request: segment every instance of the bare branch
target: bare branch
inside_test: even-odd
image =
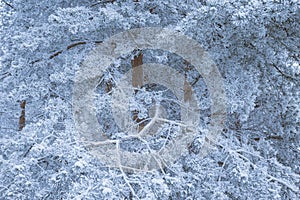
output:
[[[4,0],[1,0],[1,1],[11,8],[14,9],[15,9],[12,5]]]

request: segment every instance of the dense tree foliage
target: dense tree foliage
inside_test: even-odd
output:
[[[299,53],[300,45],[300,18],[299,1],[295,0],[237,0],[228,0],[146,1],[92,0],[64,1],[2,0],[0,4],[0,34],[1,38],[0,61],[0,199],[300,199],[300,78]],[[187,77],[198,97],[203,127],[186,152],[172,164],[163,169],[134,173],[109,167],[92,155],[80,141],[73,117],[72,100],[75,75],[85,57],[96,46],[113,35],[129,29],[144,27],[162,27],[182,33],[198,41],[214,60],[223,78],[227,99],[227,117],[223,131],[213,150],[205,158],[199,155],[204,139],[205,127],[210,121],[210,103],[204,80],[190,67]],[[97,86],[97,116],[101,126],[111,138],[122,137],[122,133],[113,121],[110,104],[110,92],[120,78],[130,67],[134,59],[142,53],[144,63],[151,62],[165,64],[184,73],[185,61],[177,55],[159,50],[137,50],[131,54],[122,56],[105,71],[102,82]],[[142,119],[148,116],[149,105],[158,99],[165,99],[164,104],[170,116],[175,122],[179,113],[174,94],[162,86],[148,85],[136,93],[132,111],[139,110],[138,118]],[[167,126],[161,132],[161,136],[147,140],[153,149],[160,148],[161,140],[168,131],[176,132],[176,127]],[[120,145],[124,151],[137,152],[143,148],[139,142],[129,141]]]

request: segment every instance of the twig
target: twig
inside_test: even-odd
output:
[[[3,77],[0,77],[0,81],[1,80],[12,75],[10,72],[6,72],[0,75]]]
[[[271,65],[284,77],[289,80],[293,79],[291,80],[293,80],[297,79],[296,78],[286,74],[274,64]]]
[[[104,1],[100,1],[95,3],[89,6],[92,7],[93,7],[97,5],[103,3],[101,4],[110,3],[114,3],[115,0],[108,0]]]
[[[201,75],[198,75],[195,79],[191,84],[192,87],[198,82],[201,77]]]
[[[0,0],[3,2],[8,6],[13,9],[15,9],[13,6],[4,0]]]
[[[35,144],[34,142],[27,150],[23,155],[23,157],[26,157],[32,148]]]
[[[284,180],[283,179],[279,179],[270,175],[267,173],[264,174],[271,180],[275,181],[284,185],[293,191],[293,192],[298,193],[299,191],[299,189],[294,185],[288,183]],[[232,153],[245,160],[254,168],[258,168],[257,165],[256,165],[253,163],[247,158],[236,151],[232,150],[230,150],[229,153],[232,154]]]
[[[271,179],[268,179],[271,181],[272,180],[282,184],[289,188],[296,193],[300,192],[299,191],[299,189],[297,187],[286,182],[285,180],[279,179],[268,174],[267,173],[267,177]]]
[[[133,195],[139,199],[131,185],[127,178],[127,177],[122,167],[121,160],[120,149],[120,145],[118,140],[116,144],[117,152],[118,156],[119,168],[125,181],[125,182],[129,188]]]
[[[82,41],[84,42],[79,42],[72,44],[68,46],[67,45],[67,50],[68,50],[74,47],[79,45],[86,44],[86,42]]]
[[[49,59],[52,59],[62,53],[64,51],[59,51],[57,52],[56,52],[49,57]]]
[[[67,46],[65,50],[63,50],[57,51],[48,57],[49,61],[50,60],[54,58],[63,53],[65,52],[63,51],[69,50],[79,45],[87,44],[87,42],[85,41],[78,41],[80,42],[73,43]],[[34,64],[43,60],[44,59],[39,59],[35,60],[31,62],[30,63],[30,64]],[[102,43],[102,41],[93,41],[93,43],[98,44]]]

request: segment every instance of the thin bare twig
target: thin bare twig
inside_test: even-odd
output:
[[[101,1],[91,4],[90,7],[93,7],[100,4],[110,3],[114,3],[116,1],[114,0],[107,0],[105,1]]]
[[[65,52],[63,51],[69,50],[79,45],[87,44],[89,42],[83,41],[78,41],[80,42],[73,43],[67,46],[65,50],[56,51],[55,53],[51,54],[48,58],[49,60],[54,58],[63,53]],[[44,59],[39,59],[35,60],[31,62],[30,63],[30,64],[34,64],[43,60]],[[93,41],[93,43],[98,44],[102,43],[102,41]]]
[[[12,5],[4,0],[1,0],[1,1],[11,8],[14,9],[15,9]]]
[[[272,65],[276,70],[277,71],[284,77],[289,80],[295,80],[296,78],[286,74],[281,70],[274,64]]]

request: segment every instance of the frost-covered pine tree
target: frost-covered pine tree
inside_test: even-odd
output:
[[[285,199],[300,199],[300,80],[299,51],[300,47],[299,2],[295,0],[228,0],[224,1],[204,0],[172,1],[112,0],[68,1],[0,0],[0,136],[0,199]],[[118,141],[118,152],[140,153],[150,151],[157,152],[172,141],[178,139],[178,130],[186,125],[181,122],[182,106],[172,89],[159,84],[145,84],[135,88],[130,100],[127,119],[137,126],[134,130],[140,132],[147,129],[152,119],[165,118],[157,124],[140,140],[127,136],[132,129],[121,129],[114,117],[112,98],[123,76],[135,66],[150,63],[161,63],[181,73],[197,98],[200,116],[196,135],[186,149],[175,161],[151,170],[130,171],[121,165],[114,167],[108,165],[91,151],[91,145],[102,145],[95,139],[87,143],[82,140],[74,118],[73,96],[76,74],[81,70],[83,62],[91,52],[109,38],[124,31],[146,27],[161,27],[187,36],[198,42],[214,61],[223,79],[226,97],[226,120],[219,138],[213,142],[213,149],[205,156],[201,156],[207,128],[212,119],[211,94],[204,79],[191,64],[175,53],[160,49],[136,49],[129,54],[118,57],[112,65],[106,67],[101,78],[95,88],[95,110],[99,126],[109,140]]]

